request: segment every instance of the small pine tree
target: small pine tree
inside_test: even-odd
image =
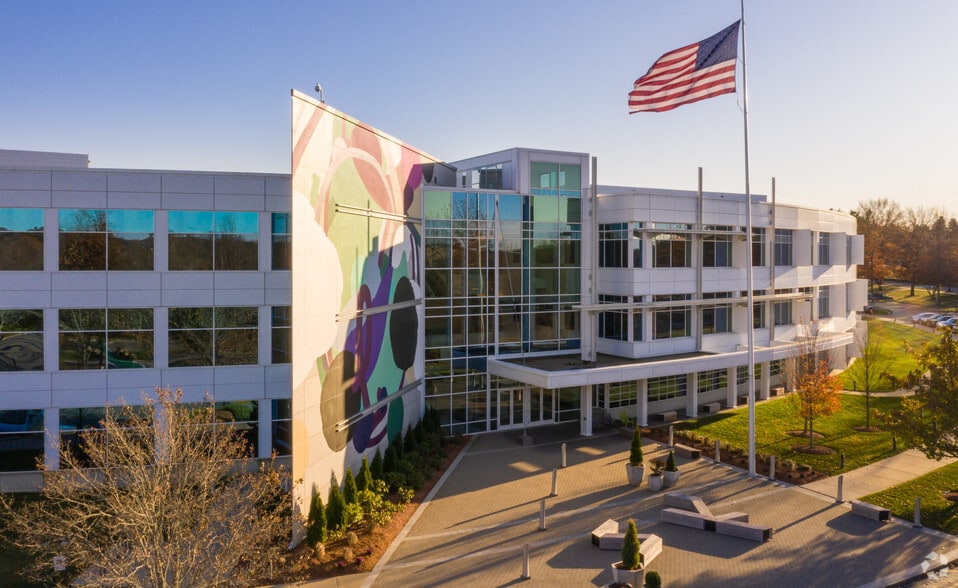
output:
[[[667,460],[665,467],[665,471],[672,472],[677,471],[677,467],[675,462],[674,453],[673,451],[670,451]]]
[[[662,582],[660,574],[654,571],[650,571],[645,574],[645,588],[661,588]]]
[[[415,435],[415,429],[411,427],[407,431],[405,435],[404,442],[404,451],[406,455],[414,455],[418,450],[418,446],[417,439]]]
[[[630,449],[630,456],[629,461],[630,465],[635,466],[641,465],[643,463],[642,438],[640,429],[637,426],[634,431]]]
[[[343,496],[346,504],[354,504],[357,502],[358,490],[356,481],[354,476],[349,468],[347,468],[344,476],[343,491]]]
[[[329,491],[326,509],[327,529],[334,531],[340,531],[344,528],[346,520],[346,503],[335,475],[333,475]]]
[[[372,475],[374,479],[382,480],[384,476],[384,467],[383,458],[378,448],[372,461],[370,469]]]
[[[405,450],[403,441],[403,433],[399,432],[395,437],[389,447],[393,447],[396,454],[396,457],[401,458],[405,455]]]
[[[628,528],[624,538],[623,546],[621,551],[622,565],[624,569],[633,570],[638,569],[642,563],[642,556],[640,552],[640,543],[638,537],[636,525],[634,519],[629,519],[628,524]]]
[[[384,474],[397,471],[400,458],[394,445],[388,445],[384,453],[382,470]]]
[[[357,489],[361,492],[367,490],[372,490],[373,486],[373,477],[370,466],[365,456],[363,456],[360,470],[356,480]]]
[[[307,518],[306,539],[308,545],[315,547],[325,541],[327,537],[327,521],[325,509],[322,498],[318,492],[314,492],[311,500],[309,513]]]

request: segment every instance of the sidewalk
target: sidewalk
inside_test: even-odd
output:
[[[499,586],[523,583],[532,586],[602,586],[611,581],[610,564],[619,559],[617,552],[597,550],[589,540],[590,531],[606,519],[636,520],[641,532],[652,532],[662,537],[666,548],[647,568],[659,572],[668,586],[712,586],[727,585],[783,588],[813,586],[887,586],[919,574],[928,554],[953,553],[958,547],[958,538],[899,521],[883,524],[851,514],[849,505],[835,503],[835,478],[801,488],[749,476],[746,472],[707,460],[678,460],[683,475],[676,490],[701,496],[714,512],[747,511],[754,522],[774,527],[772,540],[760,543],[662,523],[663,494],[626,486],[624,466],[630,442],[614,433],[585,438],[577,435],[577,424],[529,430],[535,444],[523,447],[518,441],[519,432],[503,432],[475,437],[371,573],[307,584],[313,587],[402,585],[407,586]],[[845,501],[945,465],[927,460],[918,452],[908,452],[844,475]],[[646,461],[664,456],[667,448],[646,440]],[[568,467],[559,469],[562,443],[566,443]],[[551,496],[553,469],[556,473],[558,496]],[[545,529],[541,529],[540,509],[545,505]],[[528,546],[528,562],[523,560],[523,546]]]

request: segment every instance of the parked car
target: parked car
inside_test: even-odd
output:
[[[936,324],[936,328],[943,329],[947,329],[952,330],[955,325],[957,320],[955,316],[952,316],[942,320],[939,320]]]
[[[894,299],[880,292],[870,292],[868,296],[869,301],[891,301]]]
[[[920,323],[937,315],[937,313],[931,312],[922,312],[911,317],[911,320],[916,323]]]
[[[920,323],[927,326],[935,327],[938,321],[947,319],[953,315],[947,314],[937,314],[925,320]]]

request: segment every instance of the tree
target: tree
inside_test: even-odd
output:
[[[373,489],[373,478],[372,471],[365,455],[363,456],[360,470],[356,480],[356,484],[357,488],[360,492]]]
[[[852,368],[856,384],[861,383],[865,398],[866,421],[865,426],[866,430],[871,430],[870,394],[872,390],[880,387],[888,381],[887,371],[891,364],[892,359],[888,354],[885,347],[886,335],[881,321],[874,320],[860,322],[855,337],[855,346],[858,358]]]
[[[815,325],[806,324],[799,326],[806,332],[797,338],[797,354],[789,359],[786,368],[787,376],[795,389],[795,393],[789,399],[797,413],[803,420],[809,443],[809,448],[814,448],[814,433],[813,426],[816,419],[832,415],[840,409],[839,393],[842,388],[840,379],[831,375],[831,369],[828,361],[819,358],[825,353],[821,348],[820,333]]]
[[[335,475],[333,473],[330,485],[326,507],[327,528],[335,533],[337,533],[344,530],[347,523],[346,502]]]
[[[64,556],[69,569],[80,575],[84,585],[103,586],[130,585],[159,587],[176,586],[249,585],[264,577],[271,563],[286,551],[292,524],[292,502],[288,492],[289,477],[283,469],[271,463],[256,463],[244,438],[231,427],[217,423],[213,404],[190,405],[180,403],[181,392],[158,388],[156,398],[147,400],[148,410],[131,406],[109,407],[100,427],[81,435],[81,452],[62,451],[59,470],[44,470],[43,499],[15,509],[8,498],[0,497],[0,508],[8,525],[7,537],[16,547],[36,553],[36,576],[47,574],[53,557]]]
[[[914,396],[904,397],[899,409],[883,416],[890,429],[909,446],[917,448],[930,458],[958,457],[958,342],[947,332],[943,332],[940,338],[923,350],[918,352],[919,368],[904,379],[894,383],[915,389]]]
[[[880,286],[884,280],[894,269],[891,265],[898,243],[897,235],[902,217],[902,212],[898,203],[885,198],[860,202],[858,207],[852,214],[856,217],[859,233],[864,236],[865,246],[861,276],[870,279],[872,283]]]
[[[327,536],[327,523],[324,505],[320,494],[314,489],[307,518],[306,531],[306,540],[307,544],[313,547],[325,541]]]

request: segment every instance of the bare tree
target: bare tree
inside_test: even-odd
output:
[[[72,577],[58,579],[96,586],[245,586],[265,577],[273,561],[286,551],[293,522],[287,472],[271,463],[256,463],[244,438],[228,424],[217,423],[213,402],[196,405],[180,404],[180,392],[158,388],[156,399],[148,403],[150,410],[127,406],[108,409],[100,427],[82,435],[82,452],[62,451],[59,470],[44,471],[43,499],[16,508],[8,497],[0,497],[0,508],[7,522],[6,538],[17,547],[36,554],[35,576],[48,578],[53,557],[63,557]]]
[[[889,381],[887,373],[893,359],[886,351],[886,335],[882,322],[878,320],[859,321],[855,335],[854,348],[858,358],[851,368],[855,384],[861,383],[865,398],[866,421],[864,430],[869,431],[873,430],[870,419],[871,415],[870,406],[870,393]]]

